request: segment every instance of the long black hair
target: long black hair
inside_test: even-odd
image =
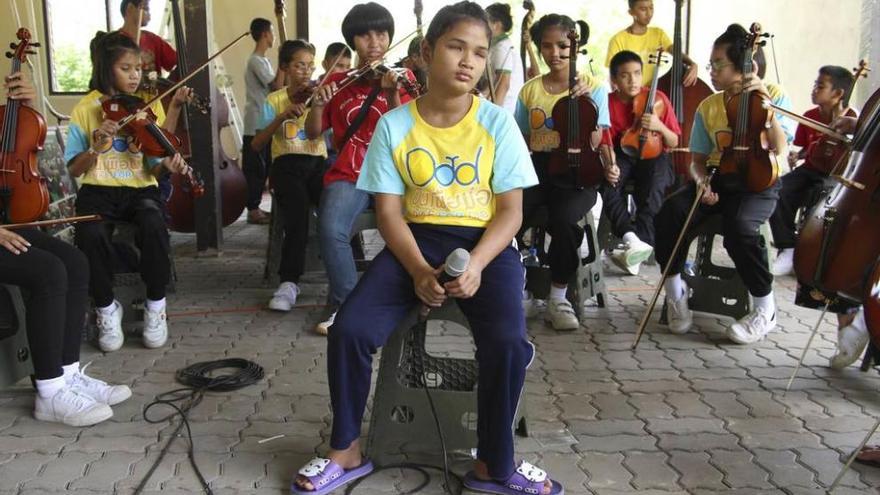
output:
[[[475,22],[482,25],[485,28],[488,40],[492,39],[491,29],[489,25],[489,18],[485,10],[476,3],[465,0],[441,8],[434,17],[431,22],[425,35],[425,39],[428,45],[433,47],[438,39],[448,32],[458,23],[464,21]]]
[[[139,55],[140,49],[133,39],[127,35],[120,32],[104,33],[99,31],[90,43],[92,63],[92,74],[89,84],[89,90],[97,90],[106,95],[112,94],[116,91],[115,78],[113,71],[114,64],[123,56],[129,53]]]
[[[485,9],[491,21],[497,21],[502,23],[502,29],[505,33],[511,31],[513,24],[511,12],[511,7],[509,4],[499,3],[495,3],[490,5]]]
[[[535,23],[531,27],[529,33],[533,42],[540,51],[542,38],[546,30],[553,28],[560,28],[565,34],[576,28],[580,30],[580,37],[577,45],[582,46],[586,45],[589,39],[590,31],[589,26],[586,22],[581,20],[575,21],[566,15],[556,14],[547,14],[542,17]]]

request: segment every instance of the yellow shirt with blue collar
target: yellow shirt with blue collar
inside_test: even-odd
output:
[[[111,187],[124,187],[141,188],[159,185],[151,170],[160,163],[162,159],[146,157],[135,142],[133,138],[120,130],[106,149],[98,149],[96,164],[84,173],[79,182],[83,184]],[[101,101],[104,95],[96,90],[89,93],[80,100],[72,111],[65,147],[64,159],[68,166],[76,156],[89,150],[93,146],[95,134],[105,119]],[[150,106],[157,118],[157,124],[161,125],[166,117],[160,101]]]
[[[521,189],[537,185],[538,180],[531,162],[526,144],[512,116],[501,107],[474,96],[468,113],[455,125],[445,128],[434,127],[423,120],[414,101],[386,113],[379,121],[367,152],[357,184],[358,189],[368,192],[403,196],[405,209],[404,216],[408,223],[485,228],[494,218],[496,196],[515,189]]]
[[[271,144],[271,156],[273,160],[283,155],[295,154],[327,157],[326,143],[323,137],[308,139],[305,132],[305,121],[310,110],[308,109],[299,117],[286,119],[273,134]],[[261,117],[255,129],[260,130],[268,127],[278,114],[283,113],[292,103],[289,98],[287,88],[283,88],[269,94],[262,108]]]
[[[700,103],[697,109],[690,136],[689,147],[691,152],[708,155],[707,165],[716,166],[720,163],[722,152],[717,139],[724,134],[732,135],[733,131],[728,121],[725,106],[725,92],[719,92],[708,97]],[[771,83],[765,83],[771,100],[773,104],[789,111],[793,105],[781,86]],[[785,134],[787,143],[793,142],[796,124],[793,120],[776,112],[775,117],[779,122]],[[786,157],[778,157],[782,160]]]
[[[547,91],[542,81],[542,76],[537,76],[526,83],[520,91],[515,114],[516,121],[522,133],[528,139],[530,151],[539,152],[548,152],[558,148],[560,144],[560,137],[559,132],[555,130],[555,124],[552,117],[553,108],[558,101],[569,94],[568,90],[554,94]],[[590,89],[590,97],[597,106],[598,114],[598,126],[610,128],[610,116],[608,106],[608,91],[599,78],[588,74],[582,76]]]

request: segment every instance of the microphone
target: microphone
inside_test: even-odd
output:
[[[438,277],[438,282],[442,285],[456,279],[464,273],[468,267],[470,259],[470,253],[466,250],[462,248],[457,248],[448,255],[445,262],[444,270]],[[419,316],[421,322],[425,322],[431,309],[432,308],[422,303],[422,307]]]

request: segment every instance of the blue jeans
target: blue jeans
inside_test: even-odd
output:
[[[324,187],[320,201],[318,223],[318,230],[321,254],[329,280],[329,292],[328,303],[335,307],[340,306],[357,283],[357,273],[350,242],[354,223],[357,218],[369,205],[369,195],[363,191],[357,190],[354,183],[340,180],[330,183]]]

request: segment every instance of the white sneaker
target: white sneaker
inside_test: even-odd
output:
[[[748,314],[730,326],[727,332],[728,337],[734,342],[740,344],[749,344],[757,342],[761,340],[771,331],[776,327],[777,323],[776,314],[768,315],[763,308],[758,307]]]
[[[84,394],[98,402],[112,406],[128,399],[132,394],[130,388],[124,385],[110,385],[103,381],[88,376],[84,373],[88,365],[86,365],[80,371],[76,373],[67,381],[67,385],[75,388],[77,392]]]
[[[65,386],[50,398],[43,398],[37,394],[35,401],[34,416],[37,420],[62,423],[70,426],[79,427],[93,425],[113,417],[113,412],[109,405],[99,402],[80,391],[75,387]]]
[[[114,300],[110,311],[104,311],[96,308],[96,322],[99,332],[98,340],[100,349],[105,352],[111,352],[120,349],[124,341],[124,337],[121,325],[123,314],[123,309],[121,305],[118,301]]]
[[[157,311],[150,311],[145,302],[144,309],[144,327],[142,336],[143,344],[146,348],[153,349],[161,347],[166,343],[168,336],[168,330],[166,316],[166,312],[164,307]]]
[[[550,322],[552,326],[555,330],[575,330],[580,327],[580,323],[570,302],[566,299],[552,299],[548,301],[548,305],[545,317],[546,321]]]
[[[523,290],[522,305],[525,317],[526,318],[533,318],[539,314],[539,308],[536,300],[533,296],[531,292]]]
[[[644,242],[639,239],[636,239],[625,243],[625,249],[622,254],[625,262],[627,266],[638,265],[649,259],[654,250],[654,249],[651,245]]]
[[[639,263],[632,265],[627,264],[626,252],[624,251],[618,253],[612,254],[611,259],[610,257],[612,263],[626,273],[633,276],[637,276],[639,274],[641,263]]]
[[[292,282],[282,282],[268,303],[268,307],[273,310],[287,312],[295,305],[299,290],[298,285]]]
[[[793,261],[794,249],[788,248],[779,251],[779,253],[773,264],[771,271],[774,276],[785,276],[794,274]]]
[[[830,360],[830,367],[839,370],[848,367],[859,359],[868,343],[869,339],[869,335],[867,331],[862,329],[855,325],[851,324],[840,329],[838,333],[838,343],[837,352]]]
[[[321,335],[327,336],[329,332],[329,329],[334,323],[337,311],[333,311],[326,320],[317,324],[315,328],[315,332]]]
[[[693,313],[689,308],[688,302],[689,294],[686,286],[684,292],[679,299],[673,299],[668,295],[666,296],[667,312],[667,325],[671,333],[680,335],[688,332],[691,328],[693,324]]]

